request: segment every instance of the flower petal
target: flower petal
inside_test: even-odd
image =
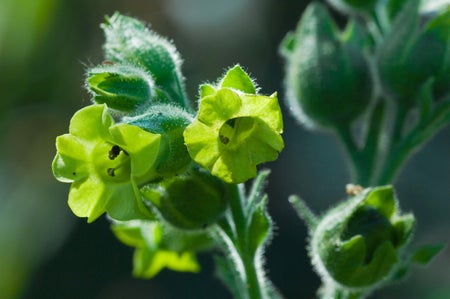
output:
[[[68,183],[81,180],[87,177],[89,173],[88,165],[76,159],[72,158],[68,156],[64,156],[58,153],[57,153],[52,163],[52,170],[54,175],[56,179],[62,182],[66,182]]]
[[[228,70],[221,82],[220,85],[223,88],[231,88],[250,94],[255,94],[256,90],[255,86],[252,80],[244,70],[238,65],[237,65],[232,68]]]
[[[88,155],[81,140],[70,134],[65,134],[57,137],[56,142],[57,153],[53,161],[52,166],[53,173],[56,179],[62,182],[72,182],[87,177],[89,171],[86,161],[88,161]]]
[[[135,185],[133,181],[127,183],[117,184],[112,184],[107,186],[108,191],[104,193],[107,200],[106,210],[111,218],[121,221],[125,221],[139,219],[155,219],[154,215],[145,207],[141,199],[141,195],[136,185]]]
[[[156,160],[160,147],[161,135],[150,133],[136,126],[122,123],[111,127],[110,131],[115,143],[124,149],[130,154],[131,164],[131,174],[136,177],[139,177],[145,175],[153,165]]]
[[[167,268],[175,271],[184,272],[192,272],[197,273],[200,269],[200,267],[193,252],[184,252],[180,253],[176,252],[151,248],[145,248],[141,249],[136,249],[134,259],[134,267],[133,274],[138,277],[145,278],[151,278],[158,274],[162,269]]]
[[[190,156],[199,164],[205,167],[212,164],[216,161],[220,154],[219,150],[218,137],[218,129],[213,130],[204,124],[198,121],[194,121],[191,125],[186,128],[184,132],[184,136],[185,142],[188,146],[188,151]]]
[[[244,116],[248,116],[257,117],[264,121],[271,129],[281,134],[283,130],[283,124],[281,111],[276,93],[268,97],[269,96],[254,95],[244,94],[240,96],[243,102],[242,108],[239,114],[240,117]]]
[[[74,214],[79,217],[88,217],[88,222],[91,223],[106,211],[107,200],[105,196],[107,189],[103,183],[99,179],[94,176],[88,178],[81,181],[75,181],[71,186],[69,193],[69,197],[68,204]]]
[[[69,133],[75,136],[85,140],[94,141],[100,139],[108,141],[111,139],[108,128],[114,124],[114,120],[107,110],[106,105],[92,105],[83,108],[76,112],[72,118],[70,122]]]
[[[239,95],[235,92],[229,89],[224,88],[219,90],[214,94],[201,99],[200,110],[198,116],[198,120],[211,127],[217,126],[221,126],[223,122],[224,122],[231,118],[235,117],[241,108],[242,104]]]

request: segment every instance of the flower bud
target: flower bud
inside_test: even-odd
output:
[[[143,114],[133,117],[126,117],[122,120],[126,123],[137,126],[151,133],[161,135],[160,149],[159,154],[156,160],[154,168],[156,173],[159,177],[168,177],[182,173],[192,161],[189,155],[186,147],[184,143],[183,133],[185,129],[192,121],[192,116],[183,109],[176,106],[164,104],[150,106]]]
[[[89,70],[86,84],[89,90],[93,95],[93,102],[100,104],[106,103],[109,108],[120,111],[127,112],[133,112],[139,107],[151,100],[153,87],[154,82],[150,75],[144,71],[136,67],[120,65],[104,65],[106,66],[97,67]]]
[[[303,15],[295,33],[291,33],[287,35],[282,45],[281,52],[286,60],[286,71],[285,84],[287,92],[287,99],[289,107],[296,118],[303,123],[312,127],[322,127],[331,128],[341,125],[345,125],[351,122],[363,112],[368,105],[372,96],[372,80],[367,61],[362,55],[360,47],[356,46],[352,37],[344,34],[340,36],[337,27],[325,8],[322,4],[315,2],[310,4]]]
[[[366,189],[331,211],[320,220],[312,233],[311,248],[314,263],[320,273],[330,278],[339,284],[351,288],[368,288],[392,276],[397,268],[402,263],[401,256],[402,249],[409,239],[414,226],[415,220],[412,214],[401,215],[398,209],[392,186],[384,186],[371,189]]]
[[[450,10],[437,16],[420,28],[419,23],[418,1],[412,0],[405,4],[404,9],[399,12],[394,22],[392,31],[383,44],[378,55],[378,63],[381,80],[384,89],[388,93],[402,105],[407,108],[414,106],[420,89],[431,77],[437,79],[434,89],[438,97],[448,92],[448,74],[449,64],[448,60],[450,33]]]
[[[135,65],[141,67],[151,74],[157,86],[159,86],[169,94],[173,103],[185,107],[189,104],[184,102],[185,97],[182,85],[181,65],[182,61],[175,47],[171,42],[152,31],[146,28],[145,24],[135,19],[116,13],[107,19],[106,23],[102,25],[106,38],[104,48],[106,59],[115,62]]]
[[[174,177],[164,180],[157,184],[150,184],[142,188],[141,191],[145,199],[149,201],[160,213],[165,220],[174,226],[183,229],[201,229],[215,222],[223,213],[227,207],[227,202],[225,196],[225,192],[223,183],[203,170],[193,170],[181,176]]]

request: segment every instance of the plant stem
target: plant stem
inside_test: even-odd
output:
[[[435,134],[449,123],[450,119],[450,103],[443,103],[438,107],[436,107],[433,114],[428,118],[426,122],[421,122],[406,135],[405,137],[401,138],[401,135],[396,135],[396,130],[394,127],[394,135],[398,140],[394,139],[390,149],[384,162],[384,166],[376,182],[379,185],[390,183],[393,181],[404,163],[418,148],[432,138]],[[400,118],[401,114],[397,116],[396,123],[399,123],[398,118]]]
[[[366,155],[361,151],[358,148],[353,138],[349,126],[339,126],[336,131],[337,135],[340,139],[346,150],[351,162],[352,168],[351,178],[352,182],[366,186],[369,184],[371,177],[373,171],[371,166],[373,165],[372,161],[370,160],[372,157]]]
[[[257,299],[268,298],[267,289],[262,273],[258,273],[259,270],[256,265],[254,256],[249,249],[247,239],[248,232],[247,225],[247,218],[245,202],[245,196],[243,190],[237,185],[229,184],[227,187],[227,193],[230,208],[228,216],[225,221],[219,222],[219,228],[222,233],[217,235],[220,239],[228,238],[228,242],[221,242],[228,247],[224,250],[230,267],[242,268],[243,273],[236,273],[235,277],[233,281],[239,284],[238,286],[229,286],[231,290],[236,289],[246,294],[235,294],[238,298],[253,299]],[[229,248],[231,245],[234,248]]]

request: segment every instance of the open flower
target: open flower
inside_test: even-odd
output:
[[[131,221],[113,221],[112,226],[112,231],[121,242],[127,245],[135,248],[133,263],[133,275],[142,278],[152,278],[165,268],[180,272],[191,272],[196,273],[200,271],[200,266],[196,257],[196,253],[210,249],[213,245],[212,240],[207,232],[203,230],[195,231],[197,232],[179,230],[156,221],[136,220]]]
[[[282,117],[276,94],[269,96],[257,95],[252,81],[248,76],[238,65],[227,72],[218,87],[207,85],[201,87],[200,107],[197,117],[185,130],[184,137],[190,155],[195,162],[210,170],[212,174],[229,183],[240,183],[256,176],[256,165],[268,161],[274,161],[284,146],[281,135],[283,128]]]
[[[93,105],[84,108],[75,113],[70,123],[69,134],[58,136],[56,142],[57,152],[52,165],[54,175],[60,181],[73,183],[70,189],[68,203],[74,214],[80,217],[88,217],[88,222],[92,222],[106,211],[113,219],[121,220],[127,220],[139,218],[148,218],[152,216],[143,204],[137,185],[144,182],[152,176],[152,166],[159,151],[160,135],[147,132],[138,127],[127,124],[115,124],[105,105]]]

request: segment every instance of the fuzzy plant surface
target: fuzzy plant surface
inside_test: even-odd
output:
[[[135,249],[133,261],[133,275],[142,278],[152,278],[165,268],[176,271],[197,272],[201,269],[195,255],[202,251],[223,252],[216,258],[218,275],[236,298],[275,298],[279,296],[265,274],[263,251],[272,234],[272,222],[266,211],[268,199],[262,190],[269,171],[258,172],[258,164],[276,160],[284,145],[282,116],[276,92],[268,96],[259,93],[255,82],[240,65],[231,66],[214,84],[200,84],[196,106],[186,95],[181,67],[182,58],[172,43],[151,30],[142,22],[115,12],[102,26],[106,39],[103,47],[106,63],[86,70],[86,86],[92,97],[92,104],[77,111],[71,119],[68,133],[56,138],[57,152],[52,165],[54,175],[60,182],[71,183],[68,204],[74,214],[91,222],[106,214],[111,223],[111,228],[119,241]],[[243,183],[256,178],[250,191],[246,192]]]
[[[404,278],[412,263],[427,264],[444,246],[432,245],[413,250],[406,248],[416,222],[412,213],[400,214],[398,201],[391,185],[408,158],[439,131],[450,123],[450,6],[436,5],[430,11],[432,1],[406,0],[369,1],[347,0],[329,0],[327,4],[315,0],[306,8],[295,31],[288,33],[280,46],[280,52],[285,61],[285,76],[286,102],[297,121],[307,129],[328,131],[339,138],[346,151],[352,175],[348,198],[321,216],[316,216],[298,196],[291,196],[290,201],[307,224],[310,235],[308,247],[313,266],[323,281],[318,294],[320,298],[358,299],[367,297],[375,290]],[[331,16],[330,7],[346,17],[345,28],[341,28]]]
[[[68,133],[57,137],[52,169],[56,180],[71,184],[67,203],[74,214],[91,222],[106,214],[114,234],[121,243],[134,248],[133,275],[140,278],[152,278],[165,268],[182,272],[199,272],[201,267],[197,259],[198,252],[209,252],[215,255],[216,273],[235,299],[265,299],[282,298],[282,294],[271,283],[264,268],[266,247],[273,236],[274,224],[267,210],[268,196],[263,192],[270,171],[261,169],[261,164],[276,160],[284,147],[282,114],[277,94],[261,95],[255,82],[240,65],[231,66],[213,83],[200,84],[196,102],[192,102],[185,91],[181,57],[173,43],[151,30],[141,21],[115,12],[102,25],[106,40],[103,46],[105,63],[87,70],[85,84],[92,97],[92,103],[76,112],[71,119]],[[401,166],[412,153],[450,122],[450,91],[448,83],[450,66],[450,11],[445,8],[422,16],[417,0],[362,1],[352,0],[330,0],[329,4],[349,17],[345,29],[341,30],[322,2],[312,2],[305,11],[296,30],[288,34],[281,45],[281,52],[286,61],[286,102],[295,118],[307,128],[328,130],[340,137],[347,151],[353,174],[348,198],[319,217],[314,214],[298,196],[291,196],[290,201],[307,224],[310,236],[309,252],[314,266],[323,283],[317,295],[324,299],[355,299],[368,297],[373,291],[405,277],[412,264],[427,264],[444,246],[434,245],[411,250],[408,245],[416,222],[412,213],[402,213],[392,183]]]

